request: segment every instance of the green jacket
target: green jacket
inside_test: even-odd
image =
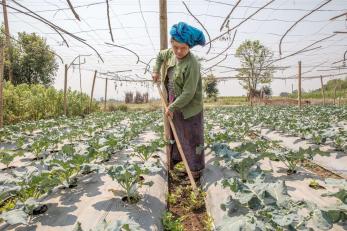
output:
[[[156,59],[155,67],[153,67],[153,71],[161,74],[161,79],[162,85],[167,92],[165,85],[165,80],[166,82],[168,68],[175,66],[174,77],[174,82],[175,100],[169,107],[169,111],[179,110],[183,113],[184,119],[189,118],[197,114],[203,110],[203,104],[202,81],[200,71],[200,65],[194,55],[190,52],[181,60],[177,60],[171,48],[169,49],[160,51]]]

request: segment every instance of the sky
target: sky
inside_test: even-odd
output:
[[[137,63],[137,57],[127,50],[106,44],[110,43],[123,46],[138,54],[142,62],[153,65],[154,59],[160,48],[159,13],[159,0],[109,0],[109,12],[114,41],[112,42],[108,26],[106,0],[70,0],[81,20],[76,19],[65,0],[17,0],[16,2],[29,9],[68,32],[83,39],[101,55],[103,62],[95,51],[88,46],[66,34],[62,33],[69,46],[64,43],[62,38],[52,28],[38,20],[22,14],[13,9],[9,9],[10,33],[15,36],[19,31],[34,32],[45,38],[50,47],[63,59],[63,64],[58,58],[59,67],[55,79],[54,86],[58,89],[63,89],[64,83],[64,64],[70,64],[78,55],[82,55],[81,64],[82,91],[90,95],[92,86],[94,71],[98,70],[95,85],[94,97],[99,99],[105,95],[105,72],[110,76],[115,76],[114,72],[123,79],[151,79],[150,73],[145,73],[146,64]],[[237,47],[245,40],[258,40],[274,53],[274,58],[284,57],[302,49],[311,44],[328,36],[333,35],[335,31],[347,31],[347,16],[341,17],[335,20],[329,20],[335,16],[347,12],[347,0],[333,0],[295,25],[282,40],[282,57],[279,53],[279,45],[281,37],[295,22],[328,0],[257,0],[241,0],[240,4],[234,10],[230,17],[229,28],[237,25],[267,3],[271,2],[268,6],[243,23],[238,27],[233,44],[226,52],[210,61],[202,61],[202,67],[203,73],[212,73],[218,77],[234,77],[238,72],[230,68],[240,68],[240,60],[234,56]],[[342,59],[347,49],[347,33],[339,33],[334,36],[312,46],[320,48],[284,59],[275,63],[275,66],[284,68],[274,73],[275,78],[271,84],[274,96],[284,92],[290,92],[297,87],[297,79],[282,80],[276,78],[296,77],[298,72],[298,62],[302,61],[302,78],[322,75],[327,76],[324,81],[335,78],[343,78],[347,75],[334,75],[347,73],[347,69],[342,62],[332,64]],[[238,0],[186,0],[185,2],[189,9],[204,26],[212,39],[225,32],[226,28],[220,29],[223,22]],[[159,98],[157,90],[150,82],[140,83],[121,82],[108,80],[108,99],[123,100],[126,91],[148,92],[150,98]],[[200,24],[189,14],[182,1],[167,0],[168,18],[168,30],[177,22],[183,21],[203,30]],[[214,57],[229,46],[230,40],[218,40],[212,42],[212,49],[207,53],[209,47],[196,46],[192,49],[192,53],[207,60]],[[217,83],[221,96],[237,96],[247,94],[235,78]],[[68,87],[74,90],[80,90],[80,77],[78,66],[72,65],[68,71]],[[320,87],[320,78],[313,79],[303,79],[302,88],[307,91]],[[8,6],[24,10],[12,0],[8,0]],[[210,39],[204,30],[207,42]],[[234,34],[235,30],[231,30],[230,37]]]

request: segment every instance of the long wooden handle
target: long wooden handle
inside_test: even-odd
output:
[[[182,147],[177,134],[176,129],[171,118],[169,117],[168,116],[168,120],[173,133],[174,138],[176,142],[177,147],[183,162],[189,178],[191,184],[194,191],[197,192],[197,187],[195,181],[193,177],[187,161]],[[157,83],[157,87],[162,101],[164,105],[165,110],[167,110],[168,106],[165,100],[164,96],[160,87],[159,83]]]

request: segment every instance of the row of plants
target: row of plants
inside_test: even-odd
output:
[[[347,151],[347,131],[346,127],[347,113],[347,107],[345,106],[340,107],[334,106],[307,106],[300,109],[294,106],[260,106],[256,107],[244,107],[215,109],[212,113],[219,119],[222,119],[226,126],[231,126],[242,123],[254,129],[267,128],[304,139],[306,139],[313,143],[318,145],[325,144],[329,144],[334,147],[338,151]]]
[[[38,168],[33,167],[25,172],[12,171],[11,174],[14,177],[2,179],[2,184],[0,193],[1,205],[1,218],[10,224],[19,224],[17,223],[27,224],[32,216],[40,214],[47,210],[47,206],[41,203],[41,199],[62,187],[67,190],[77,186],[79,177],[97,171],[108,171],[103,163],[109,161],[112,155],[130,145],[132,140],[138,136],[146,127],[158,120],[158,113],[154,112],[143,116],[138,113],[128,113],[127,123],[118,123],[116,127],[111,130],[97,130],[94,134],[83,141],[73,143],[65,144],[55,152],[41,160],[41,166]],[[81,142],[87,147],[82,149],[77,147]]]
[[[107,172],[110,177],[119,184],[123,191],[115,193],[118,196],[123,196],[123,200],[131,204],[139,202],[142,198],[140,194],[139,189],[146,185],[150,187],[153,185],[153,181],[146,181],[146,175],[156,173],[162,170],[160,163],[160,157],[156,153],[165,146],[165,142],[162,135],[160,137],[154,140],[147,144],[138,144],[137,142],[133,143],[128,146],[133,150],[128,156],[128,161],[124,164],[118,164],[111,167],[107,169]],[[155,130],[163,129],[162,125],[160,125],[157,121],[151,125],[152,130],[157,131]]]
[[[34,160],[38,160],[58,150],[60,146],[66,143],[71,143],[77,140],[80,140],[84,137],[90,137],[97,132],[101,132],[116,125],[125,118],[126,114],[121,112],[117,113],[96,113],[83,119],[77,117],[73,119],[64,119],[65,124],[53,124],[56,126],[48,127],[54,123],[43,123],[47,126],[41,126],[41,129],[32,131],[31,133],[24,132],[12,131],[11,135],[3,138],[3,144],[13,144],[12,148],[4,148],[0,153],[0,162],[6,165],[8,169],[10,164],[16,156],[23,156],[24,152],[30,152],[35,156]]]
[[[221,114],[221,111],[210,110],[207,114],[206,136],[207,146],[211,148],[217,159],[214,164],[231,170],[237,173],[238,177],[227,178],[222,181],[222,186],[230,189],[230,198],[220,206],[227,213],[219,230],[309,230],[308,224],[319,230],[330,230],[334,223],[341,223],[347,221],[346,180],[325,179],[326,183],[333,185],[340,190],[336,193],[326,193],[325,196],[335,196],[340,202],[325,208],[320,207],[308,201],[295,201],[289,195],[285,181],[276,179],[269,173],[261,169],[259,162],[267,157],[272,161],[282,161],[287,168],[287,174],[296,174],[299,166],[305,159],[312,159],[314,155],[329,155],[316,149],[301,149],[297,151],[287,150],[280,146],[278,142],[266,140],[258,135],[253,121],[241,118],[245,115],[239,112],[243,110],[251,114],[250,110],[237,108],[233,114]],[[229,144],[235,142],[239,144],[231,148]]]

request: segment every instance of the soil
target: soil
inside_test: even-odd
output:
[[[122,196],[122,201],[129,204],[135,204],[141,199],[138,195],[138,197],[133,196],[135,197],[131,197],[125,196],[123,198]]]
[[[48,206],[46,205],[42,205],[38,207],[33,210],[33,215],[39,215],[44,213],[48,210]]]
[[[175,169],[170,171],[169,178],[169,187],[168,192],[169,190],[170,195],[177,195],[175,204],[168,201],[168,211],[172,213],[176,218],[184,218],[182,222],[183,226],[184,226],[184,230],[195,231],[201,231],[206,230],[204,223],[204,220],[206,220],[207,214],[205,204],[205,200],[202,198],[198,199],[201,206],[193,209],[188,207],[191,206],[191,201],[189,197],[191,190],[192,192],[189,179],[187,174]],[[182,192],[180,194],[176,193],[176,189],[182,188]],[[199,183],[197,180],[197,187]]]
[[[326,178],[343,179],[342,177],[320,166],[308,160],[304,160],[302,163],[302,166],[312,172],[325,179]]]

